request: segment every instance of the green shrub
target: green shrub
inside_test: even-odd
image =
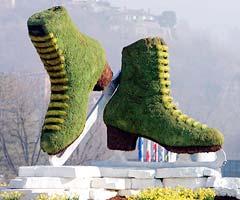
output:
[[[0,192],[0,199],[3,200],[19,200],[23,197],[23,193],[19,192]]]
[[[0,187],[4,187],[7,186],[7,183],[1,182],[0,183]]]
[[[39,194],[41,195],[37,196],[36,200],[77,200],[80,198],[76,195],[75,195],[71,197],[70,197],[66,195],[61,195],[55,194],[50,196],[46,194]]]
[[[147,189],[141,192],[137,195],[129,197],[128,199],[131,200],[214,200],[215,196],[215,194],[213,190],[209,189],[201,189],[193,190],[180,187],[178,187],[174,189],[166,188],[161,188]]]

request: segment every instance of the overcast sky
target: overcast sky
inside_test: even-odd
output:
[[[220,28],[227,27],[227,28],[232,27],[236,27],[240,28],[240,0],[110,0],[111,3],[116,6],[121,6],[121,7],[125,6],[129,8],[143,8],[146,10],[150,9],[154,14],[160,13],[164,10],[172,10],[176,11],[178,18],[187,20],[190,25],[194,27],[206,28],[207,27],[216,27]]]

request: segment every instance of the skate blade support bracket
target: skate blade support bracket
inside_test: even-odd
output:
[[[118,85],[119,85],[120,71],[113,77],[113,79],[109,85],[103,92],[103,93],[97,102],[89,113],[83,131],[79,137],[69,146],[68,145],[67,149],[60,153],[55,155],[49,155],[49,161],[52,166],[62,166],[69,158],[75,150],[78,147],[85,137],[89,132],[92,127],[97,120],[98,118],[103,112],[105,106],[111,98],[117,89]]]
[[[191,158],[191,154],[179,154],[179,158],[174,162],[149,162],[125,161],[114,161],[110,160],[104,161],[90,161],[86,164],[93,166],[108,167],[108,166],[121,168],[122,167],[136,168],[140,167],[145,168],[151,168],[155,169],[160,168],[180,168],[193,167],[191,168],[200,167],[205,167],[218,170],[223,167],[226,163],[227,162],[226,155],[223,149],[220,150],[214,153],[214,160],[212,156],[211,160],[199,161],[192,161]]]
[[[49,155],[49,161],[52,166],[61,166],[65,164],[65,163],[80,144],[88,133],[98,118],[103,112],[105,106],[114,94],[119,84],[120,74],[120,70],[113,78],[113,79],[107,88],[103,92],[103,93],[88,115],[84,129],[80,136],[70,145],[67,149],[60,153],[55,155]],[[109,164],[112,166],[126,166],[133,167],[142,166],[146,165],[146,167],[170,168],[177,167],[207,167],[215,169],[220,168],[227,163],[226,155],[223,149],[220,150],[215,153],[215,160],[204,162],[195,162],[188,160],[180,159],[175,162],[170,163],[164,162],[156,163],[128,162],[120,163],[122,162],[107,161],[109,162],[104,161],[102,162],[98,160],[96,164],[93,160],[92,164],[102,165]]]

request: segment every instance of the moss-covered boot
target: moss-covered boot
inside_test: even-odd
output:
[[[139,136],[147,138],[156,142],[173,152],[183,153],[213,152],[221,149],[223,142],[223,135],[216,129],[211,128],[197,121],[182,113],[173,102],[173,99],[170,94],[169,65],[167,47],[163,40],[159,38],[149,38],[147,39],[142,39],[131,45],[124,48],[122,58],[122,68],[119,88],[105,108],[104,113],[104,120],[107,126],[107,141],[109,149],[118,150],[134,150],[136,145],[136,141]]]
[[[81,133],[84,127],[87,113],[88,99],[89,94],[93,89],[98,90],[104,89],[112,79],[112,72],[107,63],[104,50],[98,42],[79,32],[66,11],[64,7],[55,7],[50,9],[37,13],[30,17],[28,21],[28,27],[30,38],[38,53],[50,77],[51,87],[51,100],[46,115],[41,137],[41,148],[46,152],[51,155],[59,153],[68,147]]]

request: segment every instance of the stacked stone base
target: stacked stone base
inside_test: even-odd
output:
[[[194,189],[207,187],[214,188],[218,196],[230,196],[240,199],[240,178],[222,178],[219,170],[205,167],[164,168],[149,168],[137,166],[135,167],[115,167],[93,166],[63,166],[59,167],[47,166],[36,166],[34,167],[20,167],[18,177],[10,181],[9,187],[1,190],[10,191],[20,191],[25,193],[25,200],[33,199],[38,195],[43,193],[51,195],[56,194],[78,195],[80,200],[103,200],[108,199],[117,195],[124,196],[128,196],[139,193],[140,190],[155,187],[172,187],[180,186]]]

